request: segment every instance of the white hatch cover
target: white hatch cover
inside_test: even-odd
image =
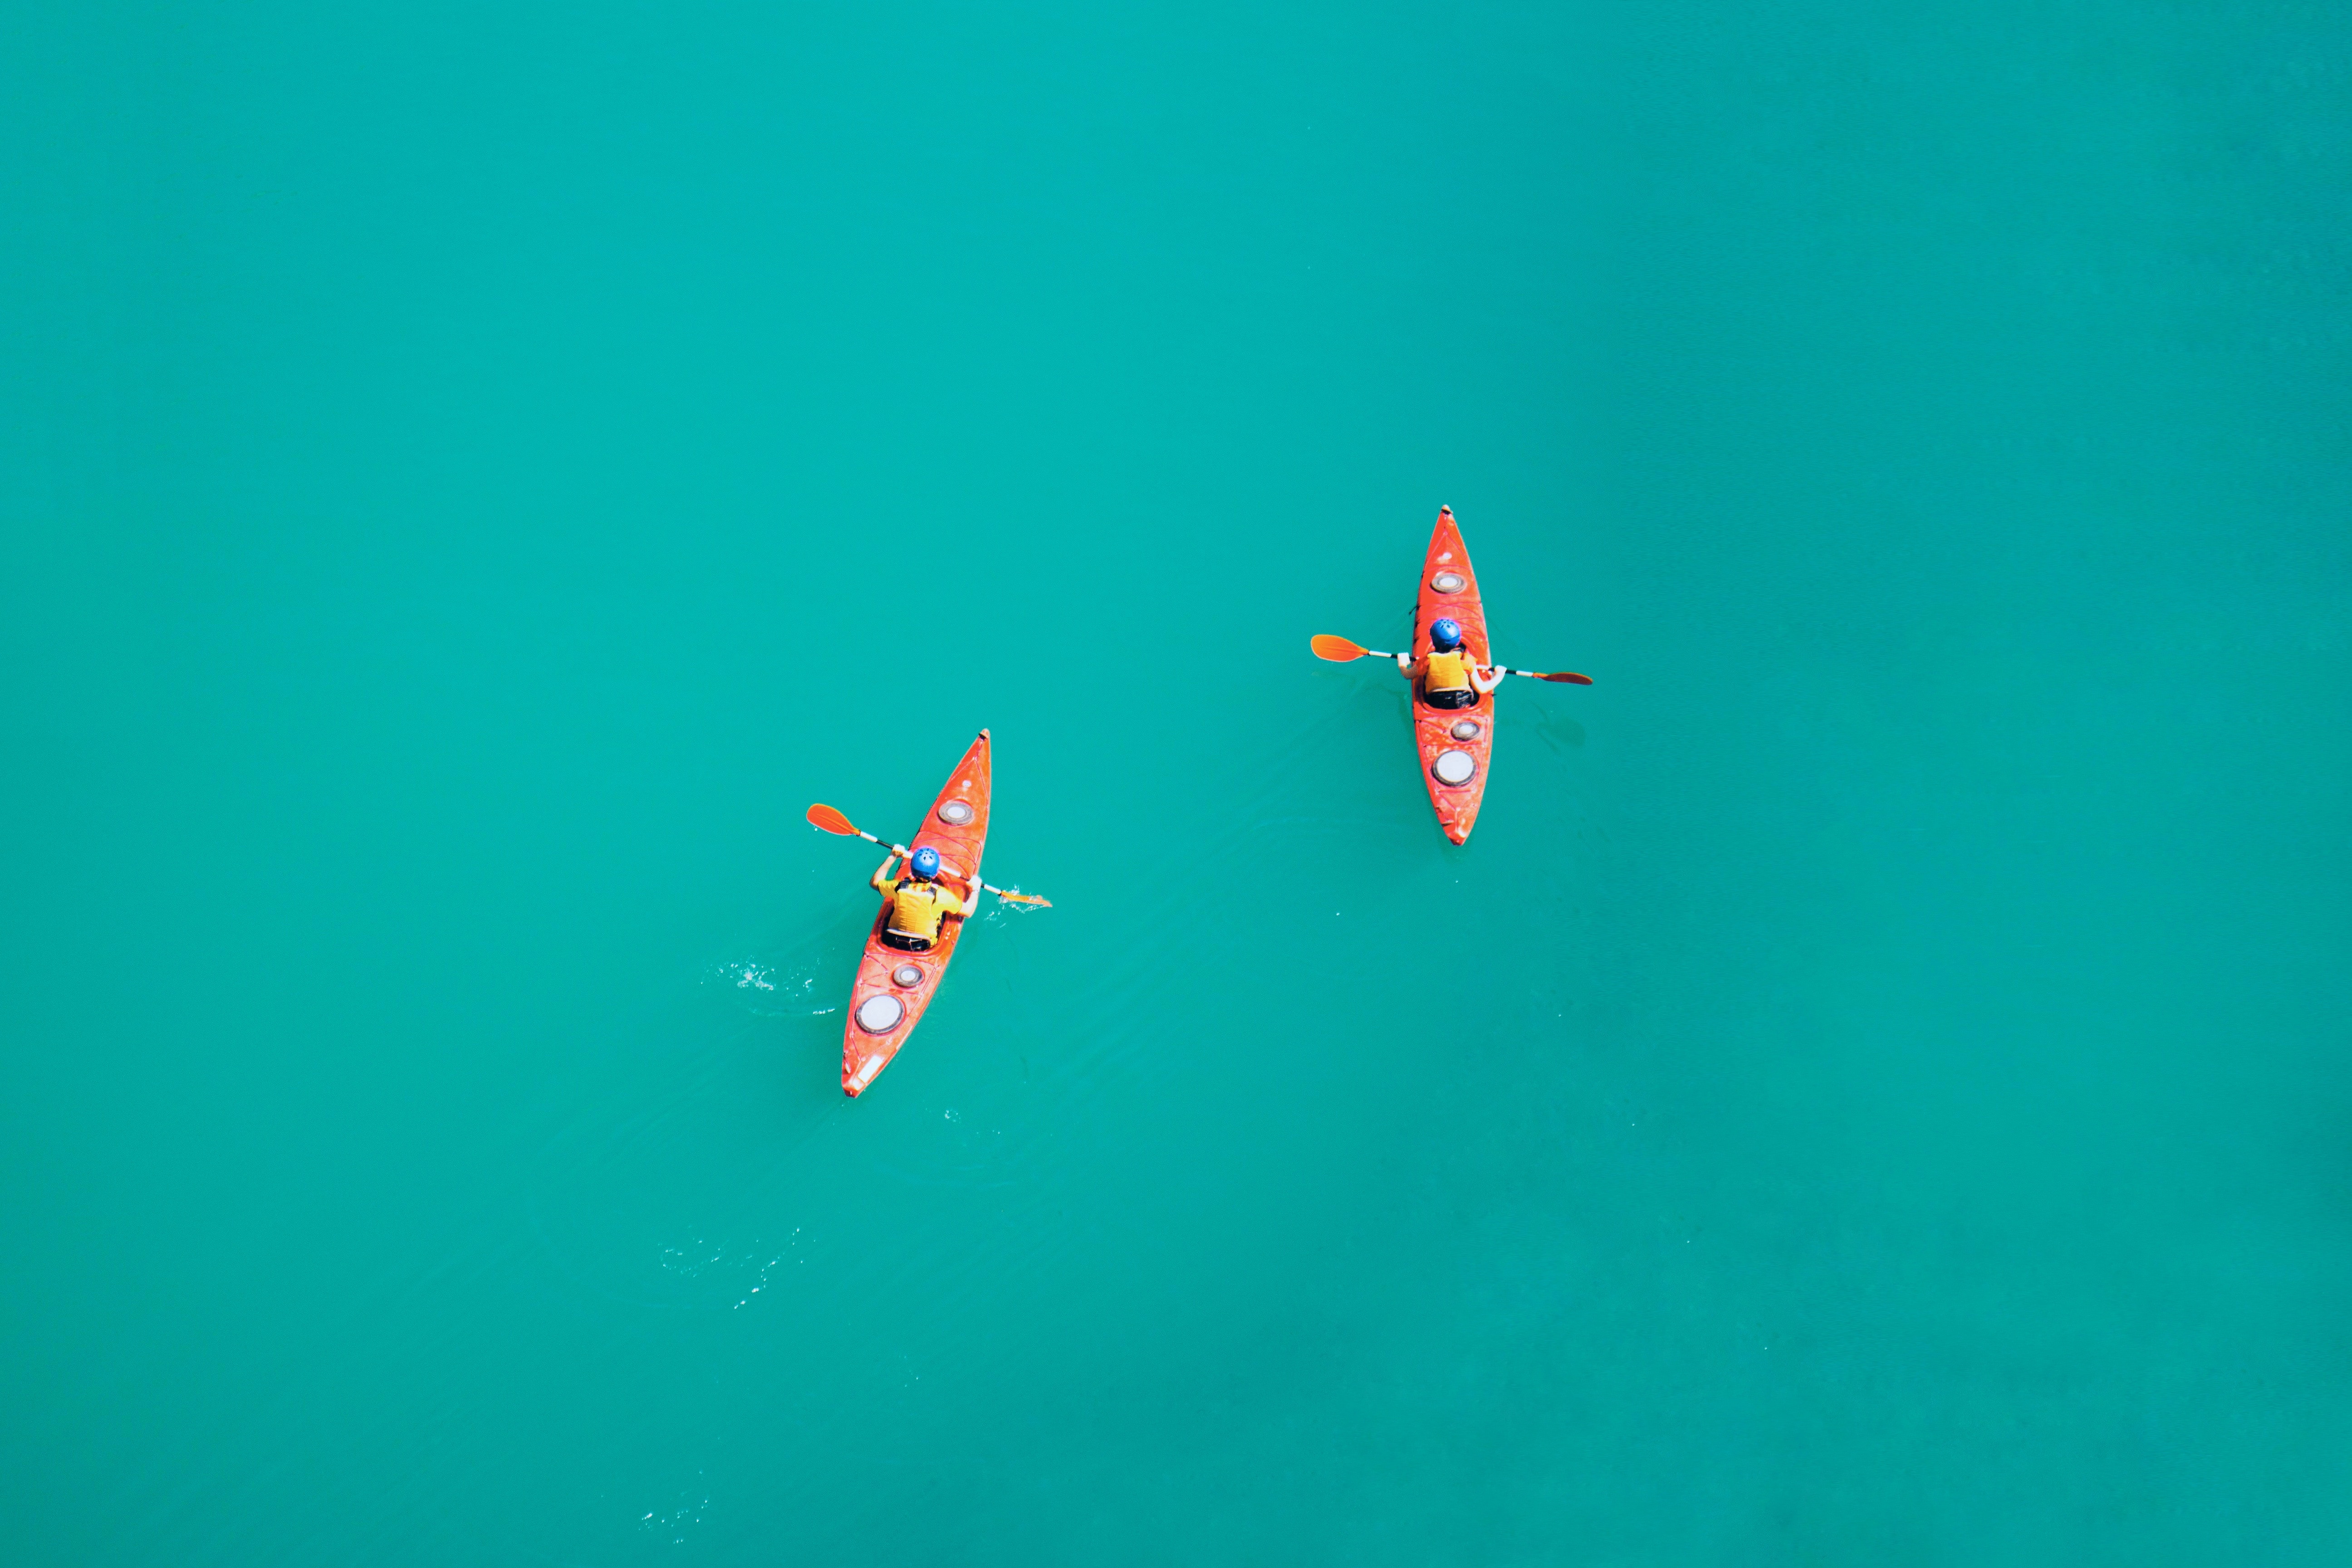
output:
[[[1473,758],[1465,752],[1454,748],[1440,752],[1432,764],[1432,772],[1442,784],[1457,786],[1467,783],[1474,774],[1475,765]]]
[[[1466,585],[1466,579],[1460,574],[1451,571],[1443,571],[1433,575],[1431,581],[1431,587],[1438,593],[1447,595],[1460,593]]]
[[[953,826],[963,826],[973,820],[975,814],[974,809],[969,802],[960,799],[944,802],[938,807],[937,815],[942,821]]]
[[[1450,727],[1449,734],[1455,740],[1467,742],[1475,739],[1481,732],[1481,726],[1475,720],[1464,719],[1457,721]]]
[[[859,1026],[870,1034],[886,1035],[897,1027],[904,1016],[905,1007],[899,998],[887,993],[880,993],[870,997],[857,1007],[855,1016]]]
[[[902,988],[912,988],[921,984],[925,973],[920,967],[912,963],[904,963],[893,970],[890,976],[893,984]]]

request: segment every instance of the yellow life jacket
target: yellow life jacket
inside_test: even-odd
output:
[[[936,941],[944,916],[950,912],[961,913],[961,901],[938,884],[909,877],[898,881],[892,899],[892,910],[887,929],[898,935]]]
[[[1433,648],[1427,657],[1424,677],[1425,689],[1431,692],[1473,690],[1468,661],[1460,649],[1449,653]]]

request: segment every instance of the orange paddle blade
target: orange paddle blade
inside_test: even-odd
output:
[[[856,836],[857,831],[844,815],[829,805],[818,804],[809,807],[805,816],[812,825],[829,833],[845,836]]]
[[[1316,657],[1330,661],[1344,662],[1365,657],[1368,650],[1348,639],[1335,636],[1319,634],[1310,637],[1310,647]]]

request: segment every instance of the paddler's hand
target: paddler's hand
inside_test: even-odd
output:
[[[1410,678],[1412,663],[1412,657],[1409,651],[1395,654],[1395,661],[1401,673]]]

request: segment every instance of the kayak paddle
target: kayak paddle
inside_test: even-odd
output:
[[[902,846],[881,839],[855,826],[842,813],[825,805],[816,804],[807,809],[807,820],[817,828],[835,835],[857,837],[881,847],[887,847],[901,857],[911,857],[911,851]],[[1043,897],[1008,891],[983,881],[978,881],[980,887],[1005,900],[1051,908],[1050,901]]]
[[[1317,657],[1329,661],[1346,662],[1365,657],[1392,658],[1399,656],[1365,648],[1346,638],[1319,633],[1310,637],[1310,647]],[[1488,668],[1504,668],[1508,674],[1556,683],[1593,684],[1590,677],[1572,672],[1538,672],[1497,667]]]

